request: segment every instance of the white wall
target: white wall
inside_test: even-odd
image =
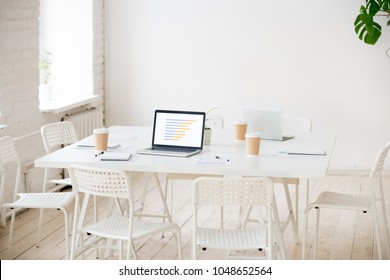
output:
[[[39,71],[38,67],[39,57],[39,32],[40,0],[0,0],[0,123],[8,126],[0,131],[0,138],[4,136],[10,136],[15,139],[18,152],[24,165],[28,165],[37,158],[45,154],[45,152],[39,131],[43,124],[58,121],[67,113],[80,110],[80,108],[58,114],[43,113],[39,111],[38,91],[39,83]],[[104,83],[104,0],[94,0],[91,10],[93,14],[93,47],[93,61],[89,61],[93,64],[93,94],[103,95]],[[27,173],[22,175],[22,184],[21,191],[25,191],[24,182],[28,184],[33,191],[42,191],[43,168],[33,168]],[[5,196],[0,198],[4,202],[11,201],[13,191],[12,187],[15,176],[15,167],[10,165],[6,172],[6,186],[10,188],[5,191]],[[71,22],[72,18],[68,13],[67,18]]]
[[[280,106],[286,114],[306,116],[313,121],[313,130],[330,130],[339,133],[331,167],[335,169],[365,169],[370,167],[378,149],[390,139],[389,87],[390,59],[384,53],[390,45],[390,30],[384,28],[384,34],[376,46],[368,46],[361,42],[354,33],[353,22],[363,1],[349,0],[334,0],[324,1],[302,0],[293,1],[285,0],[156,0],[132,1],[111,0],[105,2],[106,15],[106,124],[151,125],[153,112],[157,108],[173,108],[203,110],[216,106],[224,107],[218,112],[224,116],[227,126],[239,116],[239,107],[243,105]]]

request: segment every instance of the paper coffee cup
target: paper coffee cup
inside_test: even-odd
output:
[[[242,141],[240,140],[245,140],[245,135],[247,131],[247,122],[245,121],[237,121],[233,123],[235,132],[235,140]]]
[[[246,133],[245,137],[246,141],[246,147],[247,155],[251,156],[255,156],[259,155],[260,149],[260,142],[261,138],[259,133],[258,132],[255,132],[251,133]]]
[[[95,138],[95,149],[98,151],[106,151],[107,149],[108,143],[108,139],[109,133],[108,129],[104,128],[96,128],[98,129],[94,129],[93,133]]]

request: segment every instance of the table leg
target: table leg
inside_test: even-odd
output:
[[[287,203],[288,207],[288,213],[289,211],[288,217],[288,221],[291,223],[293,231],[295,241],[298,245],[299,241],[298,230],[297,222],[295,218],[291,200],[290,192],[289,191],[287,182],[285,178],[283,178],[283,185]]]

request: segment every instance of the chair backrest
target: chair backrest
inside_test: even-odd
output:
[[[4,200],[3,196],[5,195],[5,166],[9,163],[13,163],[17,165],[16,173],[15,186],[13,196],[13,201],[15,201],[16,195],[19,191],[21,175],[21,161],[17,152],[16,147],[12,138],[8,136],[0,138],[0,167],[1,179],[0,188],[1,204]]]
[[[60,147],[61,145],[65,145],[72,144],[78,141],[78,136],[75,127],[72,122],[68,121],[64,121],[62,122],[51,123],[41,127],[41,134],[45,149],[47,153],[51,152],[56,148]]]
[[[113,169],[99,168],[80,166],[74,165],[69,167],[69,174],[72,181],[73,190],[76,192],[80,192],[93,195],[109,197],[120,198],[132,199],[132,192],[130,186],[128,175],[124,172],[119,170]]]
[[[16,149],[14,142],[12,138],[8,136],[7,136],[0,138],[0,170],[3,171],[6,164],[12,162],[17,164],[21,162],[18,155]]]
[[[202,177],[195,180],[193,184],[194,188],[194,204],[198,206],[203,206],[207,205],[212,206],[268,206],[272,205],[273,197],[273,182],[268,178],[261,177],[241,178],[208,178]]]
[[[310,132],[312,128],[312,125],[310,120],[306,118],[302,117],[289,117],[285,116],[287,117],[283,117],[282,122],[283,132],[286,133],[308,132]]]
[[[370,173],[370,177],[372,178],[378,175],[380,175],[383,169],[386,158],[390,148],[390,142],[388,142],[378,153],[375,160]]]

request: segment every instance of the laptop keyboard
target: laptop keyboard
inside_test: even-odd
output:
[[[195,151],[195,149],[182,148],[178,147],[152,147],[152,150],[154,150],[168,152],[176,152],[181,153],[181,152],[185,153],[188,152]]]

